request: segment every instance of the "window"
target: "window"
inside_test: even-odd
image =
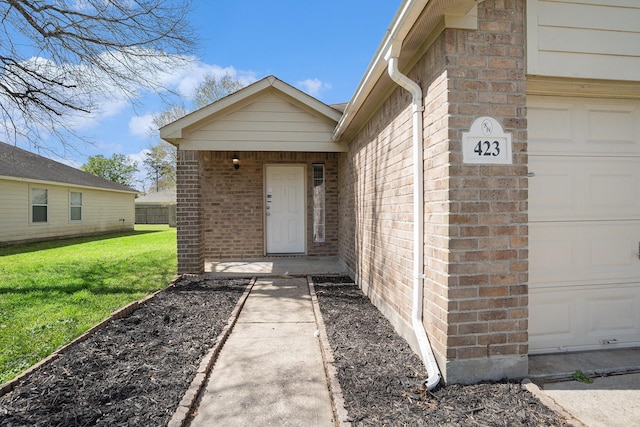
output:
[[[75,192],[71,191],[70,194],[70,220],[74,221],[78,221],[82,220],[82,192]]]
[[[33,223],[47,222],[48,200],[48,196],[47,189],[32,188],[31,191],[32,220]]]
[[[313,172],[313,242],[325,242],[325,189],[324,164],[312,164]]]

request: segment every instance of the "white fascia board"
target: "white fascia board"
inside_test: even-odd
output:
[[[347,106],[334,132],[333,139],[338,141],[362,106],[378,79],[386,72],[387,64],[385,58],[392,44],[394,39],[403,39],[411,28],[424,8],[428,4],[430,0],[405,0],[399,9],[367,69],[354,94]]]
[[[474,30],[478,30],[478,18],[477,5],[474,0],[470,0],[470,9],[462,14],[453,13],[444,15],[445,28],[459,29]]]
[[[285,83],[280,80],[276,79],[277,80],[271,85],[276,89],[293,98],[311,109],[320,113],[335,122],[339,121],[342,115],[343,114],[311,96]]]

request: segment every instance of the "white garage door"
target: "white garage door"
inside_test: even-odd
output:
[[[550,97],[528,97],[528,119],[529,178],[529,244],[530,252],[529,297],[529,333],[530,353],[640,346],[640,102],[630,101]]]

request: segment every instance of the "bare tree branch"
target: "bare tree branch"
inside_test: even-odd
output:
[[[6,136],[41,144],[37,139],[46,133],[58,137],[67,137],[74,134],[71,120],[78,115],[95,112],[99,100],[105,97],[134,100],[142,90],[161,92],[167,90],[159,77],[177,67],[187,65],[196,46],[194,36],[187,25],[190,0],[6,0],[0,3],[0,126],[4,125]],[[68,139],[60,139],[67,145]]]

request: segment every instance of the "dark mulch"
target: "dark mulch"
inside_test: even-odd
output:
[[[13,390],[0,398],[0,426],[163,426],[167,424],[192,380],[202,358],[225,326],[248,281],[244,280],[205,280],[197,282],[183,279],[146,302],[128,317],[110,321],[107,326],[90,336],[87,340],[65,350],[59,358],[35,371]]]
[[[348,277],[314,277],[314,283],[329,341],[334,353],[336,367],[350,421],[356,426],[477,426],[558,426],[567,425],[566,421],[541,403],[518,383],[511,382],[489,383],[465,386],[453,385],[437,388],[430,392],[422,385],[427,375],[419,358],[395,332],[390,324],[371,303]]]
[[[247,284],[247,280],[195,281],[184,279],[146,302],[128,317],[112,321],[85,341],[69,348],[57,359],[35,371],[12,391],[0,398],[0,426],[165,426],[191,382],[202,358],[226,324],[235,305]],[[452,385],[429,392],[422,385],[426,375],[422,363],[379,312],[349,278],[314,278],[329,340],[334,352],[339,380],[350,419],[355,426],[429,426],[440,425],[463,426],[561,426],[567,423],[515,383],[480,384],[469,386]]]

